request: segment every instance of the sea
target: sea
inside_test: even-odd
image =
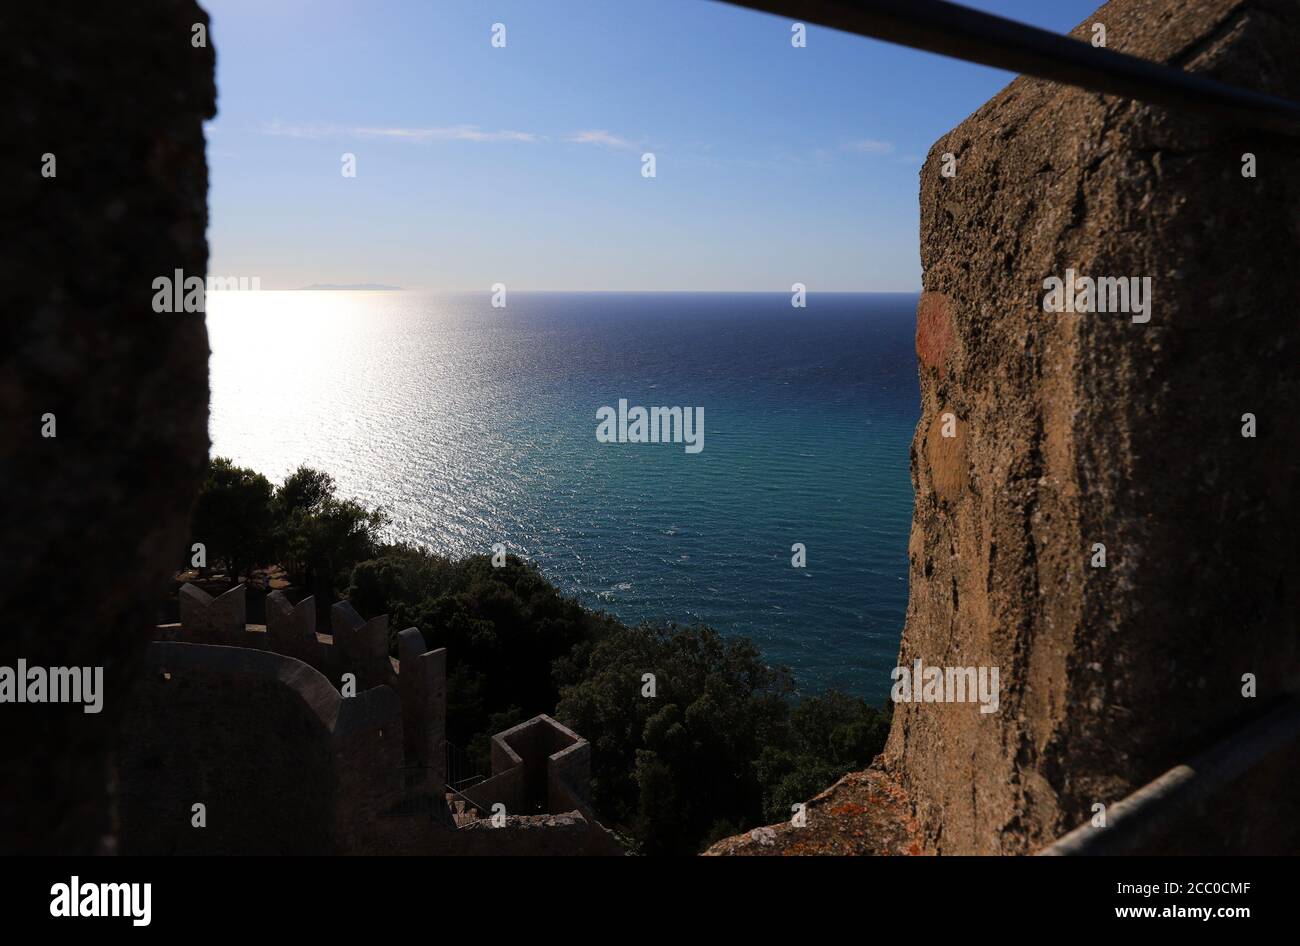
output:
[[[801,309],[784,293],[510,293],[494,307],[492,294],[377,291],[225,291],[208,295],[212,451],[279,480],[303,462],[331,473],[343,495],[386,509],[390,535],[454,557],[491,551],[496,543],[532,561],[566,594],[624,620],[699,623],[754,640],[768,662],[791,667],[800,693],[819,694],[834,688],[881,703],[888,695],[907,603],[907,547],[912,505],[908,449],[920,411],[914,337],[915,293],[810,293]],[[679,442],[604,442],[596,436],[601,408],[617,409],[634,406],[703,409],[703,449]]]

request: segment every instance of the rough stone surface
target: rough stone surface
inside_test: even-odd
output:
[[[247,622],[246,586],[241,584],[215,598],[193,584],[185,584],[178,593],[181,623],[193,639],[215,644],[233,646],[241,642]]]
[[[408,628],[398,635],[401,672],[398,679],[404,719],[404,745],[408,784],[425,785],[432,791],[440,790],[446,783],[445,726],[446,714],[446,649],[426,651],[423,636],[417,628]]]
[[[124,720],[124,737],[119,755],[121,851],[125,854],[319,854],[336,852],[341,846],[335,829],[335,811],[367,800],[363,797],[345,797],[337,735],[342,709],[357,710],[357,701],[342,701],[327,679],[300,663],[263,650],[160,642],[149,649],[146,675],[135,687]],[[388,765],[394,772],[400,764],[400,713],[390,706],[388,740],[380,739],[383,723],[367,728],[376,755],[388,748]],[[194,804],[205,805],[205,827],[193,827]]]
[[[915,803],[926,851],[1025,854],[1090,818],[1092,804],[1113,802],[1207,744],[1222,729],[1283,692],[1300,671],[1294,550],[1297,528],[1297,325],[1293,309],[1300,282],[1294,258],[1300,221],[1300,185],[1294,143],[1044,82],[1020,78],[933,146],[920,178],[924,287],[917,332],[923,410],[912,452],[916,500],[910,551],[910,604],[899,664],[999,666],[1001,711],[983,716],[971,703],[898,705],[885,759]],[[1281,2],[1115,0],[1074,32],[1087,38],[1092,22],[1105,22],[1110,48],[1291,97],[1300,96],[1300,10]],[[1044,280],[1071,268],[1079,275],[1152,277],[1151,321],[1137,325],[1128,314],[1043,312]],[[1242,699],[1242,673],[1258,674],[1261,700]],[[1259,177],[1242,177],[1242,153],[1257,155]],[[1242,414],[1258,417],[1259,437],[1242,438]],[[1107,567],[1091,568],[1094,542],[1106,545]],[[943,413],[957,417],[957,437],[939,434]],[[958,158],[955,178],[940,175],[945,152]],[[1264,843],[1259,831],[1237,846]]]
[[[267,596],[265,603],[266,626],[272,649],[314,665],[321,661],[321,651],[322,645],[317,636],[317,614],[314,596],[308,596],[294,606],[283,592],[277,590]]]
[[[849,774],[806,804],[806,824],[798,826],[788,822],[761,828],[717,842],[704,853],[709,856],[848,855],[915,855],[921,853],[918,828],[905,793],[891,777],[877,770]]]
[[[214,114],[213,49],[191,46],[191,25],[209,22],[206,13],[190,0],[158,0],[149,3],[89,5],[71,15],[59,4],[0,4],[0,58],[8,67],[0,91],[0,215],[7,235],[0,265],[6,334],[0,362],[0,466],[5,494],[0,507],[0,663],[105,667],[105,711],[88,716],[75,706],[7,706],[0,714],[0,851],[92,852],[112,846],[110,749],[126,688],[150,635],[154,606],[184,553],[190,507],[207,458],[207,340],[202,314],[154,314],[152,280],[178,268],[201,277],[206,271],[207,179],[202,122]],[[57,438],[41,438],[44,413],[56,415]],[[56,178],[40,175],[45,153],[56,155]]]
[[[348,601],[340,601],[331,608],[333,638],[341,672],[351,672],[355,676],[358,689],[365,689],[384,684],[393,684],[395,680],[388,653],[388,615],[382,615],[363,620]]]

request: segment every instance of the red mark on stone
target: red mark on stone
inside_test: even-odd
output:
[[[946,295],[934,292],[923,292],[918,303],[916,341],[916,351],[923,365],[936,370],[941,369],[953,345],[954,337],[950,314],[950,301]]]

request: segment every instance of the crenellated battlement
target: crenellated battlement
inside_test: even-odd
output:
[[[239,585],[216,597],[187,582],[179,591],[180,624],[159,626],[159,639],[174,643],[243,648],[270,652],[305,663],[338,689],[348,673],[354,678],[356,698],[379,686],[390,686],[399,696],[401,731],[397,744],[404,748],[400,766],[418,775],[410,780],[412,785],[425,783],[441,785],[445,768],[445,650],[426,651],[422,634],[415,628],[407,628],[398,635],[400,655],[408,661],[408,674],[400,674],[401,661],[388,657],[388,615],[380,615],[365,620],[347,600],[335,603],[330,610],[332,635],[318,633],[315,597],[308,596],[295,604],[280,590],[266,596],[266,625],[247,624],[246,585]]]
[[[327,661],[324,642],[319,639],[316,630],[317,617],[314,597],[308,596],[295,605],[291,604],[288,597],[279,591],[274,591],[265,600],[267,639],[272,650],[287,656],[291,656],[318,668],[323,667]],[[185,625],[185,611],[181,611],[181,623]]]
[[[191,642],[227,646],[247,646],[244,641],[247,609],[245,585],[241,584],[216,597],[187,582],[183,585],[178,594],[180,625]]]
[[[320,633],[317,628],[317,611],[315,597],[308,596],[294,605],[282,591],[273,591],[265,600],[266,625],[247,623],[246,585],[241,584],[216,597],[187,582],[178,593],[180,623],[158,626],[157,639],[179,642],[267,650],[304,661],[340,687],[345,672],[354,675],[357,693],[381,685],[397,686],[397,662],[388,656],[389,623],[387,614],[364,620],[348,600],[335,603],[330,610],[331,634]]]
[[[446,649],[427,650],[420,630],[410,627],[397,634],[397,659],[389,658],[389,616],[362,617],[350,602],[340,601],[330,608],[331,634],[318,632],[316,602],[311,596],[294,604],[278,590],[266,597],[266,625],[248,624],[245,585],[214,596],[187,582],[179,592],[180,623],[160,625],[145,658],[149,667],[128,724],[129,743],[123,757],[125,839],[139,839],[128,851],[261,851],[273,840],[294,850],[407,853],[616,852],[617,846],[586,804],[590,749],[585,739],[544,715],[493,736],[491,777],[453,801],[461,809],[471,799],[485,816],[500,801],[509,814],[501,828],[460,810],[452,817],[446,767]],[[172,809],[198,801],[208,805],[221,831],[192,832],[179,827]],[[249,816],[248,796],[257,796],[257,816]],[[475,831],[455,830],[468,817]],[[350,673],[357,688],[340,687]]]

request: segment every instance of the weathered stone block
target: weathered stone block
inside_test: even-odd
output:
[[[182,638],[188,642],[228,646],[243,646],[245,642],[247,618],[246,586],[241,584],[214,598],[196,586],[186,583],[180,590],[178,595]]]

